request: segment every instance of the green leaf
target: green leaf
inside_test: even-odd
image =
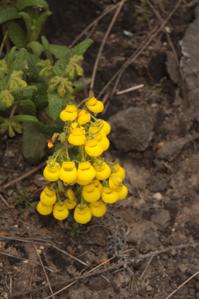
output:
[[[35,124],[41,133],[43,133],[49,136],[53,136],[51,135],[56,132],[61,132],[63,128],[63,124],[61,123],[58,125],[53,125],[45,124],[39,121],[37,124]]]
[[[41,81],[40,82],[36,84],[37,90],[37,91],[34,96],[32,100],[33,100],[38,110],[38,111],[42,111],[46,106],[47,108],[48,102],[47,89],[47,85],[44,83],[43,85]]]
[[[94,42],[90,39],[87,39],[77,45],[73,48],[69,49],[66,47],[65,48],[65,56],[64,53],[64,49],[61,50],[61,48],[56,48],[58,56],[59,55],[61,56],[55,64],[53,68],[55,75],[59,76],[63,76],[64,73],[67,65],[68,65],[70,58],[74,56],[75,55],[79,56],[83,56],[86,51],[91,45]],[[62,46],[60,47],[65,47],[63,46]],[[63,53],[63,57],[62,55]],[[54,49],[55,51],[55,48]]]
[[[9,67],[11,66],[15,57],[17,49],[16,47],[12,47],[9,51],[5,57],[7,63]]]
[[[15,52],[12,58],[13,61],[12,62],[11,66],[12,70],[22,70],[26,69],[27,71],[28,65],[28,56],[30,55],[27,51],[27,50],[23,48],[19,50],[20,51]]]
[[[53,72],[54,70],[55,75],[59,76],[63,76],[65,72],[66,67],[69,62],[71,55],[69,55],[71,54],[67,55],[60,59],[55,63],[53,67]]]
[[[37,124],[28,123],[24,123],[23,128],[22,148],[23,154],[26,160],[27,160],[31,163],[37,163],[44,157],[45,153],[46,140],[46,136],[42,133],[40,131],[36,125]]]
[[[85,39],[85,40],[81,42],[71,49],[72,55],[72,56],[74,55],[78,55],[83,56],[89,47],[92,45],[93,41],[90,39]]]
[[[67,47],[62,45],[50,44],[49,49],[50,47],[50,51],[57,59],[64,58],[66,56],[72,55],[71,54],[71,49]]]
[[[48,114],[53,120],[57,120],[59,116],[59,114],[61,111],[63,107],[63,99],[56,94],[49,94],[48,97]]]
[[[38,56],[42,55],[41,54],[44,50],[43,46],[42,45],[42,44],[37,41],[33,41],[31,42],[26,46],[31,49],[33,53],[34,54]]]
[[[29,115],[15,115],[17,116],[13,116],[12,119],[12,120],[22,122],[28,122],[37,123],[38,121],[38,120],[35,116]]]
[[[41,8],[48,9],[48,5],[47,1],[43,0],[19,0],[16,2],[16,6],[18,10],[24,10],[25,8],[32,7],[37,7]]]
[[[12,7],[1,7],[0,10],[0,24],[4,23],[8,21],[16,19],[20,17],[18,13],[16,8]]]
[[[26,34],[24,30],[22,29],[20,25],[19,25],[15,22],[10,22],[7,24],[8,30],[8,35],[10,39],[15,46],[19,48],[25,47],[26,43]]]
[[[18,103],[18,108],[19,106],[20,112],[21,112],[25,114],[35,115],[36,113],[36,107],[35,103],[31,100],[27,99],[28,100],[23,100]]]

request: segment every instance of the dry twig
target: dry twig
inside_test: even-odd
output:
[[[196,272],[187,279],[181,284],[171,293],[164,299],[168,299],[170,298],[175,294],[183,287],[190,281],[195,277],[198,275],[199,275],[199,271]]]
[[[93,28],[92,27],[97,25],[99,21],[112,11],[115,10],[118,5],[117,3],[116,5],[112,5],[108,7],[104,10],[100,16],[99,16],[86,27],[75,39],[71,44],[70,47],[72,47],[85,35],[86,35],[89,30]]]
[[[42,163],[40,164],[24,174],[20,176],[15,179],[14,179],[6,184],[2,186],[0,186],[3,190],[4,190],[13,185],[27,178],[36,172],[40,169],[46,164],[44,163]]]
[[[95,81],[97,70],[101,56],[103,50],[106,43],[107,39],[118,16],[123,6],[126,1],[127,0],[122,0],[119,4],[111,21],[108,27],[101,44],[97,55],[93,69],[92,75],[91,78],[90,91],[92,91],[94,87]]]
[[[37,255],[39,261],[43,270],[47,283],[49,287],[49,289],[51,293],[51,297],[54,299],[55,299],[51,285],[50,281],[44,266],[43,262],[39,253],[38,252],[37,247],[33,244],[35,251]]]
[[[111,93],[113,95],[117,89],[119,83],[122,76],[124,72],[128,67],[130,65],[139,57],[150,44],[158,35],[162,30],[176,11],[179,7],[181,3],[184,0],[179,0],[176,4],[172,10],[168,15],[166,19],[162,22],[160,26],[153,28],[153,29],[150,34],[149,38],[144,41],[143,46],[136,51],[136,52],[131,55],[121,67],[112,77],[106,84],[102,90],[100,92],[97,97],[100,98],[111,84],[115,81],[115,83]]]
[[[116,95],[120,95],[128,93],[133,91],[138,90],[144,87],[144,84],[139,84],[141,85],[133,86],[132,87],[119,91],[116,92]]]
[[[89,278],[109,272],[115,271],[116,269],[123,268],[123,261],[122,261],[118,263],[114,263],[103,269],[101,269],[97,271],[92,271],[92,269],[87,272],[83,274],[66,281],[61,281],[57,283],[52,284],[53,287],[58,287],[58,286],[66,284],[66,286],[55,292],[53,295],[59,294],[60,293],[67,289],[78,281]],[[150,258],[173,250],[179,250],[191,247],[194,247],[199,246],[199,243],[195,242],[194,243],[177,245],[175,246],[168,246],[168,247],[145,254],[142,254],[132,258],[130,256],[128,261],[127,262],[128,265],[132,264],[136,264],[146,259],[146,258]],[[21,297],[28,294],[33,294],[37,293],[46,289],[46,286],[42,286],[31,290],[27,290],[24,292],[19,292],[15,294],[12,294],[11,298]],[[130,252],[134,249],[132,248],[121,252],[120,253],[117,257],[123,256],[125,254]],[[44,299],[50,298],[53,296],[49,296]],[[97,266],[93,267],[96,268]]]

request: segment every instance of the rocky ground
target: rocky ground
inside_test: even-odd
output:
[[[55,220],[39,218],[33,208],[43,184],[41,169],[15,183],[15,179],[34,169],[24,161],[20,154],[19,139],[10,140],[1,139],[0,164],[0,210],[0,299],[11,298],[58,299],[112,299],[199,299],[199,204],[198,199],[199,187],[199,142],[199,103],[198,99],[199,87],[199,35],[198,31],[199,19],[199,7],[196,7],[197,1],[188,1],[184,0],[157,36],[142,52],[123,74],[117,88],[120,91],[135,85],[145,85],[138,90],[118,95],[115,93],[109,97],[113,86],[102,95],[107,104],[104,117],[112,123],[112,145],[110,158],[119,158],[126,169],[127,175],[126,182],[129,188],[129,197],[109,211],[103,220],[97,220],[88,225],[76,230],[65,224],[58,224]],[[143,48],[143,43],[149,38],[154,27],[162,24],[178,1],[155,1],[127,1],[106,44],[97,73],[96,92],[100,92],[105,84],[132,53]],[[67,1],[67,5],[55,6],[55,1],[50,1],[54,14],[45,31],[53,41],[70,44],[87,25],[103,12],[104,8],[116,1]],[[95,43],[86,56],[85,66],[90,74],[98,51],[111,16],[107,16],[90,32]]]

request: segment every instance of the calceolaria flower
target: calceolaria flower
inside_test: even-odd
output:
[[[78,113],[78,110],[76,106],[74,105],[67,105],[64,110],[63,109],[60,113],[60,119],[65,122],[68,122],[66,121],[70,122],[74,121],[77,117]]]
[[[104,110],[104,106],[103,102],[102,102],[98,100],[94,97],[89,98],[86,102],[86,106],[88,110],[92,112],[97,114],[102,112]]]
[[[117,162],[108,162],[102,155],[109,148],[110,144],[108,136],[111,131],[111,127],[109,123],[102,119],[97,119],[95,114],[102,112],[104,108],[104,104],[93,96],[77,106],[74,102],[67,105],[60,113],[60,119],[64,124],[62,133],[55,133],[52,138],[48,140],[48,147],[54,151],[50,157],[44,169],[43,175],[46,181],[46,186],[41,192],[39,201],[36,207],[37,212],[44,216],[52,215],[57,221],[62,221],[73,218],[74,221],[79,224],[87,224],[94,218],[99,218],[105,215],[109,206],[126,199],[129,191],[122,181],[125,179],[125,169]]]

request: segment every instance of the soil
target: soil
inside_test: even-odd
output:
[[[199,21],[199,8],[196,8],[197,1],[183,0],[180,5],[165,27],[135,61],[126,69],[118,85],[118,91],[140,84],[145,86],[137,90],[108,98],[104,118],[109,119],[113,127],[110,158],[119,158],[126,169],[127,174],[126,183],[129,188],[129,195],[127,199],[111,208],[103,220],[96,220],[86,226],[73,228],[66,223],[58,223],[50,218],[39,217],[33,208],[38,199],[41,189],[44,184],[40,170],[15,183],[12,181],[33,169],[23,159],[20,150],[20,138],[12,139],[3,138],[0,142],[0,184],[1,188],[0,199],[0,299],[13,298],[24,299],[28,298],[41,299],[47,298],[66,299],[168,299],[199,299],[199,207],[198,197],[199,189],[199,145],[198,141],[199,127],[197,92],[199,87],[198,78],[198,60],[193,56],[198,54],[199,42],[198,27],[194,25]],[[134,1],[128,0],[119,16],[105,47],[98,69],[95,88],[97,94],[131,54],[141,47],[146,38],[149,38],[151,30],[165,19],[178,1],[163,0],[159,1],[142,1]],[[78,34],[108,6],[116,2],[106,0],[62,1],[49,0],[53,14],[46,27],[46,32],[52,42],[71,44]],[[85,59],[85,67],[89,75],[110,19],[109,14],[89,33],[94,42]],[[48,285],[54,292],[61,291],[53,297]],[[10,186],[5,189],[1,187],[11,182]],[[112,87],[105,92],[110,92]]]

